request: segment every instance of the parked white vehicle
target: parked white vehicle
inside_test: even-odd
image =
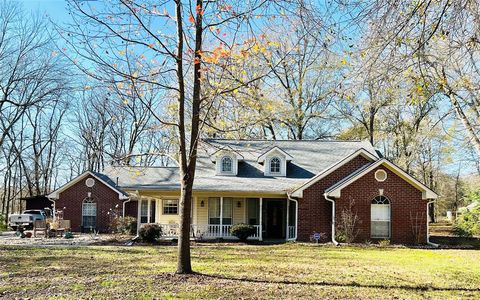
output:
[[[11,214],[8,219],[8,224],[13,230],[17,230],[20,225],[26,229],[32,229],[34,224],[35,219],[36,220],[46,220],[48,216],[47,212],[44,210],[37,209],[34,209],[30,210],[26,210],[21,214]]]

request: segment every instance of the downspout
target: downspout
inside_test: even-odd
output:
[[[295,239],[292,240],[296,240],[298,237],[298,200],[292,198],[290,193],[287,193],[287,198],[290,202],[291,201],[295,202]]]
[[[122,217],[125,218],[125,215],[126,203],[131,201],[131,200],[129,197],[127,200],[123,202],[123,204]]]
[[[430,204],[435,202],[435,200],[430,200],[432,201],[427,202],[427,230],[426,234],[427,240],[427,244],[435,248],[438,248],[439,246],[440,245],[429,241],[430,236],[429,229],[429,208]]]
[[[56,218],[56,201],[57,199],[47,197],[47,199],[53,203],[52,215],[52,219],[55,220]]]
[[[332,243],[336,246],[338,246],[340,244],[336,241],[335,236],[335,203],[334,199],[328,197],[328,196],[325,192],[324,196],[326,200],[332,203],[332,227],[331,231],[332,239]]]

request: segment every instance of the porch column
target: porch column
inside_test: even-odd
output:
[[[289,213],[290,201],[287,197],[286,214],[286,240],[289,240]]]
[[[137,234],[138,236],[141,224],[141,202],[142,202],[141,198],[137,200]]]
[[[223,235],[223,197],[220,197],[220,233],[222,237]]]
[[[147,223],[150,223],[151,221],[151,199],[146,200],[148,201],[147,204],[148,202],[147,211]]]
[[[262,211],[263,205],[263,198],[260,198],[259,201],[259,240],[262,241],[263,239],[263,228],[262,224],[263,220],[262,221],[263,215]]]

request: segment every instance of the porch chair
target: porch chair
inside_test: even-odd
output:
[[[34,224],[33,233],[35,238],[36,236],[37,231],[39,231],[43,233],[44,237],[48,237],[47,233],[48,229],[47,224],[45,220],[36,220],[35,219]]]

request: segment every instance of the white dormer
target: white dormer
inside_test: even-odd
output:
[[[216,175],[236,176],[238,173],[238,162],[244,159],[242,155],[230,149],[222,149],[217,151],[211,155],[211,159],[216,165]]]
[[[293,159],[289,154],[278,147],[274,147],[257,158],[258,162],[264,165],[264,176],[286,176],[287,162]]]

